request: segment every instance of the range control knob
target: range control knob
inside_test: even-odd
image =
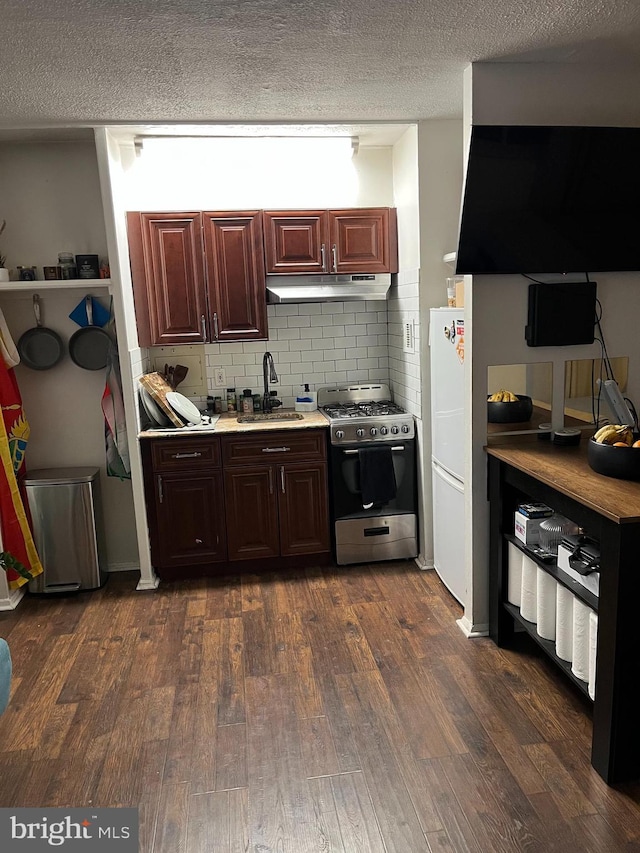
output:
[[[403,433],[409,433],[410,429],[408,425],[407,426],[406,424],[401,427]]]
[[[360,428],[356,429],[356,436],[359,437],[363,437],[365,433],[364,429]]]
[[[344,436],[344,431],[341,429],[339,429],[335,431],[335,437],[338,439],[342,439]]]
[[[398,434],[399,430],[400,429],[396,426],[392,426],[391,429],[391,433],[394,434]]]
[[[372,427],[370,430],[370,435],[372,436],[376,436],[378,431],[376,427]]]
[[[383,427],[380,428],[380,434],[382,435],[386,435],[388,432],[388,428],[383,426]]]

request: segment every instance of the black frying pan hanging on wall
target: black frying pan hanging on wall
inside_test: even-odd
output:
[[[93,325],[93,318],[92,299],[89,294],[85,299],[86,311],[89,325],[81,328],[74,333],[69,341],[69,351],[71,358],[75,364],[84,369],[91,370],[98,370],[106,367],[111,338],[105,330],[98,326]]]
[[[21,362],[26,366],[35,370],[44,370],[52,368],[62,359],[64,352],[64,346],[61,337],[53,330],[43,326],[41,322],[41,315],[39,295],[33,294],[33,308],[37,326],[28,330],[18,339],[17,347]]]

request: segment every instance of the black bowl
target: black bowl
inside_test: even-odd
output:
[[[591,437],[587,444],[587,457],[590,467],[595,471],[605,476],[627,480],[640,480],[640,448],[628,447],[616,447],[612,445],[598,443]],[[634,433],[634,440],[638,439],[638,435]]]
[[[517,401],[507,402],[487,401],[488,423],[519,423],[528,422],[531,417],[533,409],[532,401],[531,397],[524,395],[515,395],[518,397]]]

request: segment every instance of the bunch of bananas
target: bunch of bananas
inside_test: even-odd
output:
[[[517,402],[519,398],[516,395],[509,391],[504,389],[502,389],[488,397],[488,401],[493,402]]]
[[[597,430],[593,437],[597,443],[612,445],[618,443],[624,443],[630,447],[633,443],[633,433],[631,427],[624,425],[616,425],[608,424]]]

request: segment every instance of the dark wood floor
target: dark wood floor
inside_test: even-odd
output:
[[[136,592],[134,574],[113,575],[103,590],[57,599],[27,598],[14,613],[0,613],[0,633],[11,645],[15,674],[12,702],[0,721],[0,806],[140,806],[142,853],[361,853],[420,853],[426,851],[609,853],[640,850],[640,785],[609,789],[589,765],[590,706],[534,647],[502,651],[488,639],[466,640],[454,621],[462,612],[433,572],[419,572],[410,562],[309,571],[296,576],[270,575],[164,584],[155,592]]]

